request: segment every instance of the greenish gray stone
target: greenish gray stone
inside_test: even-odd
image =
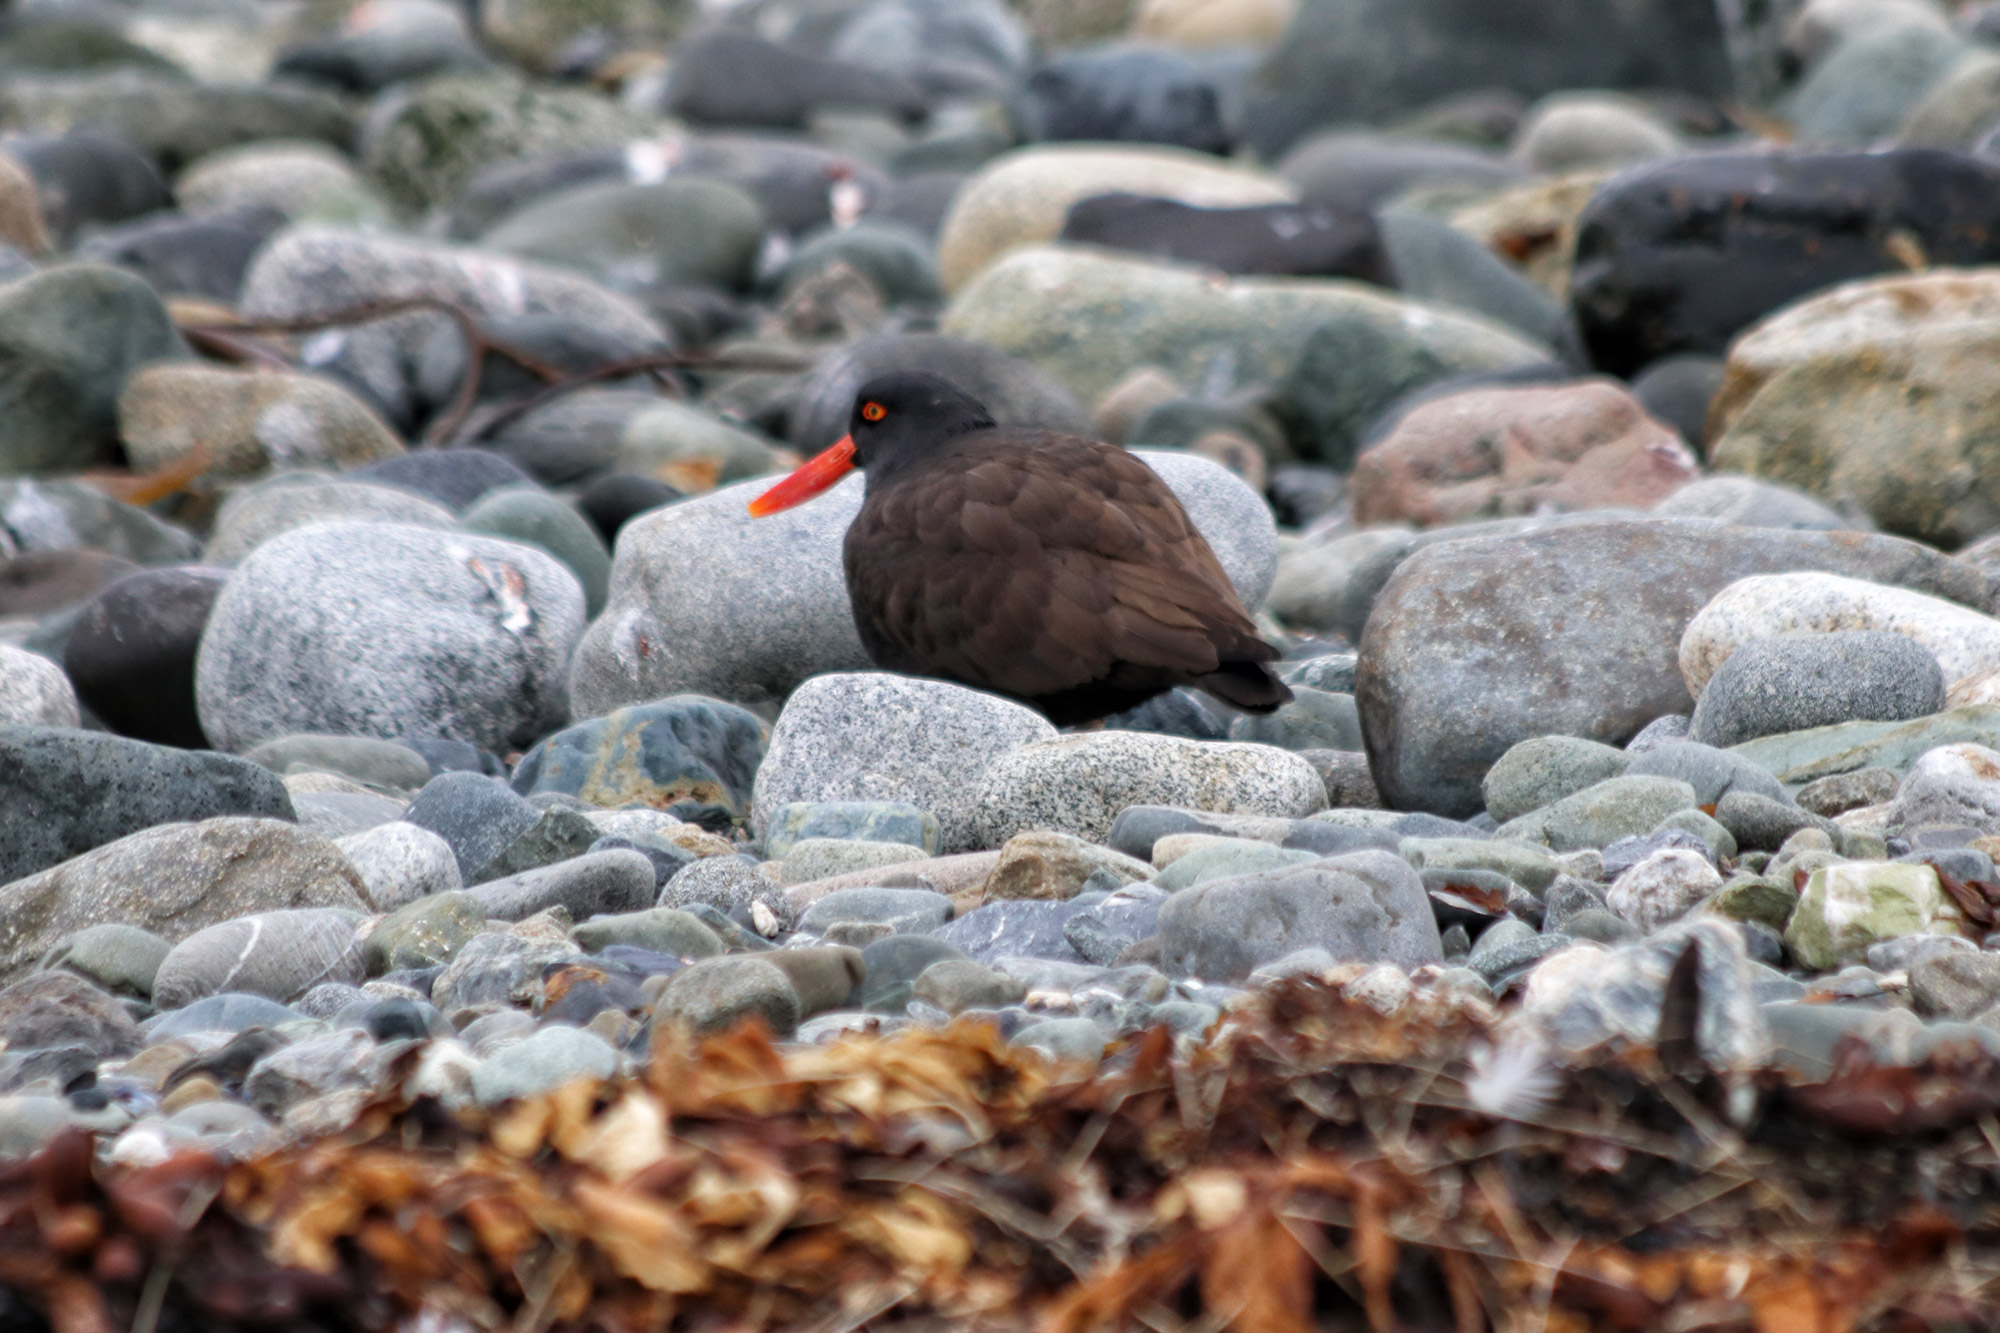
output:
[[[496,1107],[510,1100],[541,1095],[574,1081],[608,1079],[617,1071],[618,1057],[610,1045],[591,1031],[556,1025],[542,1028],[526,1038],[494,1051],[472,1073],[474,1099],[483,1107]]]
[[[718,956],[725,952],[725,945],[710,928],[690,913],[671,908],[655,908],[644,911],[596,917],[573,928],[570,936],[586,951],[597,953],[608,947],[622,945],[690,959]]]
[[[1492,839],[1404,838],[1398,847],[1398,853],[1418,869],[1488,870],[1501,874],[1537,895],[1545,892],[1554,881],[1560,869],[1556,859],[1541,846],[1498,838]]]
[[[909,803],[889,801],[837,801],[833,802],[796,802],[780,807],[772,814],[765,838],[765,853],[774,860],[784,860],[793,845],[805,839],[837,838],[880,843],[905,843],[928,856],[938,854],[941,828],[935,816]]]
[[[1304,864],[1322,859],[1322,853],[1306,850],[1287,849],[1248,839],[1234,839],[1228,842],[1200,847],[1176,859],[1152,878],[1153,885],[1171,893],[1194,887],[1213,879]]]
[[[896,933],[925,934],[950,921],[955,913],[950,897],[930,890],[890,888],[870,886],[832,891],[813,902],[800,919],[800,930],[824,935],[829,927],[838,923],[886,924]]]
[[[486,929],[487,912],[471,893],[456,890],[433,895],[399,909],[377,923],[363,944],[364,965],[368,976],[378,976],[393,971],[448,965],[468,941]]]
[[[172,170],[201,156],[239,144],[265,140],[308,139],[345,147],[354,137],[355,120],[339,97],[320,89],[282,81],[238,85],[206,83],[125,69],[96,74],[17,77],[0,84],[0,127],[15,132],[58,134],[83,128],[109,132]]]
[[[922,238],[894,224],[865,223],[861,225],[822,232],[805,240],[787,261],[778,281],[781,295],[791,294],[800,284],[838,264],[845,264],[861,273],[880,291],[889,306],[941,301],[942,291],[932,246]]]
[[[1674,741],[1648,749],[1634,756],[1626,771],[1629,776],[1661,777],[1685,782],[1693,787],[1698,805],[1711,806],[1736,793],[1752,794],[1779,801],[1787,800],[1784,790],[1772,773],[1737,753],[1690,741]]]
[[[265,742],[246,752],[244,757],[282,776],[313,771],[332,772],[368,786],[412,792],[423,787],[432,777],[428,761],[415,751],[395,742],[355,736],[296,734]]]
[[[450,203],[480,169],[500,162],[615,147],[645,135],[655,126],[600,95],[578,88],[536,86],[516,77],[445,75],[402,88],[379,112],[363,147],[364,166],[397,204],[415,211]]]
[[[1631,757],[1617,748],[1579,737],[1545,736],[1528,739],[1510,748],[1487,772],[1481,784],[1488,813],[1502,824],[1625,772]]]
[[[578,811],[558,808],[541,811],[533,823],[495,857],[465,877],[466,886],[478,885],[548,867],[583,855],[602,834],[586,815]]]
[[[847,1006],[865,978],[866,972],[859,949],[835,945],[819,945],[807,947],[776,949],[759,956],[785,974],[797,998],[802,1018]]]
[[[1284,385],[1293,392],[1311,391],[1310,438],[1323,442],[1357,430],[1404,387],[1449,373],[1510,368],[1548,359],[1549,350],[1510,330],[1463,313],[1400,300],[1354,283],[1307,279],[1244,278],[1224,281],[1203,270],[1052,245],[1015,251],[987,267],[958,293],[945,315],[943,332],[988,343],[1038,365],[1071,389],[1080,402],[1096,402],[1135,365],[1154,365],[1181,384],[1202,384],[1220,372],[1234,385]],[[1282,406],[1299,406],[1281,390]]]
[[[632,414],[621,429],[614,465],[621,471],[649,476],[686,489],[725,484],[757,477],[784,468],[784,457],[770,441],[692,405],[670,400],[655,400]]]
[[[1920,933],[1956,933],[1959,913],[1945,896],[1935,871],[1927,866],[1902,863],[1850,862],[1814,870],[1785,929],[1785,942],[1800,966],[1824,972],[1849,963],[1863,961],[1871,944]]]
[[[1839,846],[1840,830],[1833,822],[1804,810],[1793,804],[1756,793],[1731,791],[1716,805],[1715,817],[1729,832],[1742,850],[1778,851],[1792,835],[1803,829],[1816,829],[1825,833]]]
[[[761,1020],[776,1037],[787,1038],[795,1032],[801,1016],[801,1001],[786,972],[762,955],[733,955],[702,960],[672,975],[653,1010],[654,1025],[677,1022],[687,1025],[698,1036],[722,1035],[744,1021]]]
[[[573,269],[614,286],[695,285],[739,291],[748,285],[764,232],[763,210],[746,191],[718,180],[686,178],[645,185],[621,181],[587,185],[554,193],[511,214],[483,236],[481,246]]]
[[[1732,879],[1702,904],[1700,911],[1739,921],[1755,921],[1783,933],[1800,898],[1794,890],[1759,877],[1747,876]]]
[[[1734,860],[1739,850],[1736,840],[1729,830],[1714,818],[1697,808],[1675,811],[1660,822],[1652,831],[1657,834],[1677,829],[1693,834],[1707,846],[1714,861]]]
[[[1775,775],[1787,786],[1803,785],[1827,777],[1868,768],[1883,769],[1901,775],[1922,755],[1939,747],[1966,742],[2000,747],[2000,705],[1983,704],[1954,709],[1910,722],[1855,722],[1761,738],[1730,748],[1730,752]]]
[[[949,959],[931,964],[917,977],[912,990],[913,998],[955,1016],[969,1009],[996,1009],[1019,1001],[1025,996],[1025,986],[1018,980],[968,959]]]
[[[64,968],[97,983],[115,993],[146,998],[152,994],[154,977],[173,945],[156,934],[126,924],[108,923],[84,928],[64,938],[41,959],[40,968]]]
[[[1106,1033],[1089,1018],[1053,1018],[1030,1024],[1015,1034],[1013,1044],[1037,1050],[1059,1065],[1088,1064],[1094,1068],[1101,1061],[1106,1040]]]
[[[1818,62],[1790,98],[1789,117],[1801,142],[1815,145],[1863,147],[1894,136],[1921,102],[1974,48],[1951,31],[1926,23],[1884,22],[1854,33]]]
[[[746,709],[705,696],[683,694],[628,708],[566,728],[536,744],[514,769],[513,788],[523,796],[541,792],[565,792],[593,805],[614,808],[635,804],[664,808],[686,799],[740,813],[747,809],[755,775],[763,759],[767,735],[766,725]]]
[[[1263,743],[1294,751],[1313,749],[1356,751],[1363,749],[1361,726],[1352,693],[1337,693],[1294,684],[1292,701],[1265,715],[1242,715],[1230,723],[1230,740]]]
[[[468,530],[520,541],[539,547],[560,560],[575,573],[585,593],[587,615],[594,617],[603,607],[608,589],[611,560],[601,535],[576,509],[547,492],[522,488],[490,492],[462,516],[460,524]]]
[[[145,510],[113,500],[96,487],[78,480],[17,478],[0,481],[0,529],[20,552],[84,547],[146,565],[192,564],[201,550],[201,542],[189,532],[158,519]]]
[[[117,400],[130,373],[149,361],[184,358],[188,353],[159,297],[137,276],[105,266],[74,264],[48,269],[0,286],[0,473],[82,469],[117,459]]]
[[[1537,842],[1559,852],[1603,847],[1621,837],[1648,832],[1670,814],[1697,806],[1693,786],[1675,779],[1649,776],[1622,776],[1604,781],[1499,827],[1495,838]]]

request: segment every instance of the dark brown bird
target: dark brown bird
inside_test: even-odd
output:
[[[1270,712],[1292,696],[1267,666],[1279,653],[1263,641],[1211,550],[1169,487],[1145,463],[1118,447],[1050,431],[998,427],[984,406],[939,376],[907,371],[869,381],[858,394],[848,435],[752,502],[751,513],[761,517],[807,501],[858,466],[867,477],[864,504],[845,536],[844,565],[857,630],[871,659],[885,670],[942,678],[1021,700],[1062,727],[1124,711],[1176,686],[1193,686],[1248,712]]]

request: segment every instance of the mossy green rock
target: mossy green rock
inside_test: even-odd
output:
[[[397,910],[378,922],[363,944],[364,964],[369,975],[378,976],[392,971],[448,965],[467,942],[485,930],[486,913],[476,896],[459,889],[427,897]]]
[[[1882,941],[1920,933],[1955,933],[1959,919],[1958,909],[1944,894],[1936,873],[1930,866],[1885,862],[1853,862],[1819,868],[1810,877],[1784,934],[1787,946],[1800,966],[1823,972],[1864,960],[1869,946]]]
[[[115,459],[118,439],[117,402],[131,372],[147,362],[189,355],[158,295],[138,276],[98,265],[65,265],[39,272],[0,287],[0,474],[83,469]]]
[[[1760,878],[1740,878],[1731,881],[1704,902],[1699,910],[1733,920],[1757,922],[1783,932],[1799,901],[1798,895],[1790,889]]]
[[[1559,869],[1553,856],[1541,847],[1503,839],[1484,840],[1465,838],[1404,838],[1397,852],[1417,869],[1486,870],[1501,874],[1534,893],[1541,894],[1554,881]]]
[[[1689,783],[1665,777],[1629,775],[1608,779],[1500,826],[1495,837],[1542,843],[1558,853],[1605,846],[1618,838],[1652,831],[1670,814],[1697,806],[1695,789]]]
[[[480,169],[504,161],[579,152],[621,145],[658,127],[595,93],[573,88],[537,87],[514,77],[445,75],[408,86],[382,107],[364,146],[364,162],[370,173],[399,205],[418,210],[449,203]]]

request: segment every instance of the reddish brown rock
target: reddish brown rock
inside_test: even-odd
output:
[[[1561,385],[1476,389],[1435,400],[1412,409],[1389,435],[1358,458],[1351,484],[1357,524],[1408,522],[1426,526],[1505,516],[1614,507],[1647,509],[1699,476],[1696,460],[1674,431],[1650,417],[1632,394],[1607,381],[1581,381]]]

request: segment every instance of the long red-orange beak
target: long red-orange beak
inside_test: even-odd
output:
[[[831,488],[854,468],[855,444],[850,434],[811,459],[752,501],[748,508],[751,516],[760,518],[774,514],[805,502]]]

